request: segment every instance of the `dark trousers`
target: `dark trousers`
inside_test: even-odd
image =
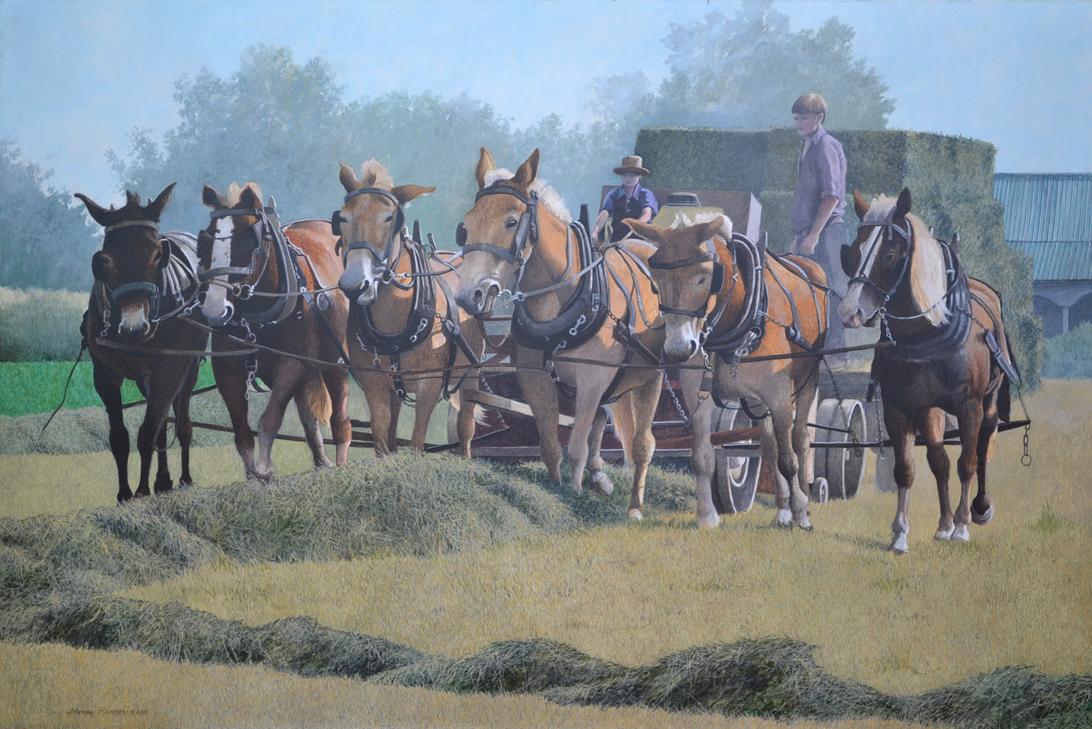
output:
[[[828,300],[828,331],[824,348],[833,348],[845,346],[844,328],[837,310],[848,287],[848,278],[841,269],[840,248],[849,242],[847,225],[842,221],[835,221],[827,224],[820,236],[814,252],[808,257],[816,261],[823,269],[827,277],[827,284],[833,291]]]

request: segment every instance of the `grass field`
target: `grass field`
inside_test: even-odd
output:
[[[856,500],[813,507],[813,534],[770,529],[771,510],[758,506],[749,514],[728,518],[716,532],[697,532],[689,514],[664,513],[637,525],[609,524],[448,554],[377,553],[345,562],[314,558],[290,563],[223,558],[122,593],[142,600],[178,602],[253,626],[296,614],[313,616],[320,624],[390,639],[434,655],[466,656],[501,638],[552,638],[600,658],[636,666],[689,646],[765,636],[789,636],[818,646],[817,659],[827,672],[895,694],[917,693],[1006,665],[1028,665],[1049,674],[1092,673],[1092,496],[1084,486],[1092,419],[1092,385],[1078,381],[1051,381],[1028,400],[1034,419],[1032,468],[1019,467],[1019,433],[1004,434],[990,473],[996,519],[987,527],[973,527],[970,545],[933,544],[937,513],[935,490],[921,455],[911,511],[911,552],[900,559],[885,551],[895,498],[865,484]],[[26,695],[11,722],[57,726],[98,726],[102,715],[62,715],[71,708],[139,709],[151,725],[344,725],[391,726],[682,726],[687,720],[710,726],[767,726],[755,720],[716,724],[714,718],[629,710],[563,709],[529,697],[457,696],[368,685],[342,679],[300,679],[262,669],[165,664],[135,654],[91,652],[51,646],[2,646],[6,664],[33,667],[33,690],[23,672],[3,671],[0,690]],[[0,515],[57,514],[104,503],[99,472],[112,484],[112,463],[105,455],[0,457]],[[201,486],[231,482],[239,466],[232,448],[201,450]],[[305,448],[279,448],[281,473],[307,467]],[[482,528],[448,524],[447,540]],[[190,695],[197,707],[172,724]],[[180,687],[175,692],[155,692],[161,683]],[[420,510],[398,519],[419,520],[428,513]],[[306,534],[305,523],[284,528]],[[617,497],[606,506],[622,509]]]

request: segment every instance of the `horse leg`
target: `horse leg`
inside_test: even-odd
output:
[[[213,357],[212,366],[217,389],[227,409],[232,426],[236,448],[243,462],[245,480],[256,476],[254,453],[254,437],[249,424],[246,373],[241,357]]]
[[[791,432],[792,446],[798,467],[798,482],[802,491],[806,496],[813,493],[812,489],[815,481],[814,470],[814,460],[811,447],[811,430],[808,426],[809,421],[815,423],[818,385],[817,378],[809,374],[796,392],[795,413]],[[805,510],[802,522],[798,520],[798,525],[807,530],[811,529],[810,520]]]
[[[890,549],[897,554],[904,554],[908,552],[908,534],[909,530],[908,511],[909,495],[914,476],[913,452],[915,432],[912,422],[904,414],[893,407],[884,406],[884,420],[890,438],[895,459],[894,475],[898,490],[898,500],[896,516],[892,524],[893,537]]]
[[[165,418],[157,436],[156,442],[157,470],[155,481],[153,485],[154,493],[158,494],[172,490],[173,484],[169,469],[167,449],[167,434],[168,428]]]
[[[998,420],[997,397],[996,393],[985,398],[983,420],[979,431],[978,442],[977,482],[978,486],[976,496],[971,505],[971,516],[974,523],[980,525],[985,525],[991,521],[993,514],[992,504],[986,493],[986,474],[992,442],[996,435]]]
[[[416,451],[424,451],[429,423],[433,412],[439,400],[442,387],[442,380],[435,378],[420,380],[416,393],[416,404],[414,410],[414,424],[411,439],[411,448]]]
[[[181,473],[178,485],[181,488],[192,486],[193,481],[190,469],[190,451],[192,440],[193,427],[190,412],[191,395],[198,377],[200,360],[196,360],[193,364],[181,391],[176,398],[174,405],[176,435],[180,445],[181,457]]]
[[[944,445],[945,421],[944,412],[938,408],[931,408],[923,412],[919,420],[918,428],[926,442],[929,467],[936,479],[940,513],[938,527],[934,539],[938,541],[944,541],[951,538],[954,528],[949,492],[950,463]]]
[[[326,455],[320,416],[326,408],[327,396],[321,375],[316,374],[300,383],[293,397],[308,446],[311,451],[314,465],[316,470],[333,467]]]
[[[517,378],[522,392],[531,408],[538,433],[542,457],[550,480],[554,483],[560,483],[561,477],[560,467],[562,458],[562,451],[558,435],[558,421],[559,407],[556,387],[549,375],[544,372],[529,370],[517,370]]]
[[[322,377],[329,395],[331,406],[330,426],[333,440],[335,444],[335,464],[340,467],[347,464],[352,432],[349,411],[349,391],[348,374],[341,368],[330,368],[322,371]]]
[[[140,479],[135,496],[146,496],[150,494],[149,479],[153,449],[157,450],[158,469],[155,487],[158,493],[163,482],[169,491],[171,482],[169,473],[166,468],[166,417],[188,373],[191,361],[178,361],[176,357],[175,361],[162,364],[152,370],[147,387],[147,401],[144,419],[138,432],[137,443],[140,460]]]
[[[609,412],[606,406],[600,406],[596,412],[589,438],[589,449],[588,468],[590,472],[590,488],[604,495],[609,495],[613,493],[614,487],[613,483],[604,470],[605,464],[601,454],[602,440],[608,418]]]
[[[398,443],[397,441],[400,412],[403,402],[396,390],[391,388],[388,395],[390,416],[389,427],[387,433],[387,448],[389,453],[395,453],[398,449]]]
[[[777,460],[778,470],[786,483],[779,485],[779,494],[784,494],[787,498],[787,505],[791,512],[791,519],[801,528],[810,531],[812,527],[807,513],[808,497],[800,487],[799,472],[793,438],[794,416],[792,405],[787,394],[783,397],[777,397],[765,402],[769,410],[773,429],[773,436],[777,443]]]
[[[631,449],[634,468],[631,496],[628,514],[629,518],[638,520],[642,518],[644,495],[649,465],[655,450],[655,439],[652,432],[652,425],[659,399],[662,381],[659,371],[653,370],[646,382],[633,391],[632,398],[635,421],[635,428]]]
[[[304,365],[295,359],[282,358],[275,369],[273,387],[266,407],[259,421],[259,433],[258,438],[259,452],[256,468],[256,474],[260,480],[268,482],[274,475],[271,453],[275,438],[282,424],[285,411],[289,400],[295,392],[304,374]]]
[[[574,422],[570,435],[568,446],[568,458],[571,468],[571,489],[578,494],[583,490],[583,478],[589,455],[589,440],[595,419],[598,413],[605,385],[589,378],[589,382],[579,387],[576,392]]]
[[[110,429],[109,442],[118,473],[118,488],[117,501],[121,503],[132,498],[132,493],[128,480],[127,464],[130,447],[129,435],[124,423],[121,390],[123,379],[107,366],[93,360],[93,380],[95,388],[106,409]]]
[[[714,399],[707,395],[701,399],[696,386],[691,390],[684,388],[683,392],[689,413],[692,432],[692,467],[695,477],[697,510],[696,515],[698,527],[715,528],[720,525],[720,518],[712,499],[712,481],[715,469],[715,459],[714,448],[710,439],[714,409]]]
[[[382,374],[367,374],[359,377],[358,382],[363,390],[368,409],[374,450],[378,457],[390,454],[388,434],[392,427],[391,414],[391,400],[388,389],[390,381]]]
[[[623,467],[628,470],[632,469],[633,461],[631,449],[633,436],[635,429],[634,411],[632,395],[628,393],[609,407],[612,416],[616,439],[621,443],[623,451]]]
[[[459,452],[462,457],[467,458],[471,457],[471,445],[476,432],[475,410],[477,406],[466,399],[464,391],[473,389],[480,380],[476,371],[467,376],[459,388],[458,394],[457,435],[459,443]]]
[[[957,470],[961,484],[961,498],[955,514],[955,529],[952,535],[954,541],[969,542],[969,531],[968,526],[971,520],[969,500],[970,479],[978,472],[978,442],[983,422],[983,405],[981,400],[975,399],[966,404],[958,420],[960,433],[961,453],[957,463]]]

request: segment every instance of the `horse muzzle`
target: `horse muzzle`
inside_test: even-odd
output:
[[[460,307],[472,315],[479,318],[490,315],[501,292],[501,285],[494,279],[486,279],[469,291],[461,291],[456,300]]]

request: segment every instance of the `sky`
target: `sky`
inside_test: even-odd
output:
[[[466,91],[521,126],[557,112],[570,124],[592,120],[590,83],[596,78],[640,69],[655,84],[666,75],[668,53],[661,40],[670,22],[695,19],[716,8],[731,18],[740,3],[697,0],[552,1],[508,0],[385,1],[189,0],[0,0],[0,138],[13,139],[28,159],[54,172],[48,184],[110,200],[118,188],[105,156],[108,150],[126,152],[130,130],[140,126],[161,133],[176,125],[175,81],[205,68],[223,77],[233,73],[245,48],[256,43],[290,46],[298,63],[318,55],[328,61],[348,100],[396,91],[454,96]],[[896,103],[889,127],[972,136],[996,144],[998,172],[1092,172],[1092,2],[808,2],[783,0],[774,6],[790,17],[792,29],[813,28],[833,16],[855,29],[854,54],[878,72]]]

